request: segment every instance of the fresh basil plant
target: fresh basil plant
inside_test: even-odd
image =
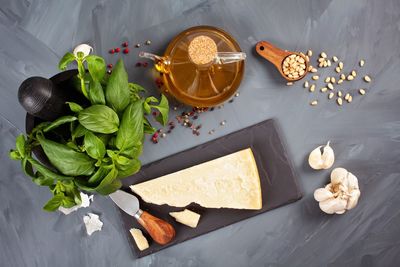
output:
[[[121,187],[121,179],[138,172],[141,166],[139,157],[142,152],[145,133],[151,134],[155,130],[144,115],[149,114],[153,108],[159,111],[157,121],[164,125],[167,124],[169,107],[167,98],[162,94],[160,99],[153,96],[145,98],[140,94],[145,90],[138,84],[130,83],[122,59],[118,60],[110,76],[106,72],[106,65],[104,59],[95,55],[90,55],[92,48],[84,44],[77,47],[73,53],[66,53],[59,63],[59,68],[64,71],[70,63],[76,62],[78,67],[78,88],[91,104],[85,107],[73,102],[66,102],[73,114],[61,117],[52,122],[44,122],[37,125],[28,136],[22,134],[16,138],[16,148],[11,150],[9,154],[11,159],[20,161],[23,172],[32,178],[33,182],[40,186],[47,186],[54,196],[42,207],[47,211],[56,211],[60,206],[68,208],[81,203],[80,191],[94,192],[104,195],[108,195]],[[38,146],[42,148],[52,165],[51,169],[38,161],[32,156],[33,149]],[[60,138],[56,140],[50,140],[60,126],[69,129],[68,138]]]

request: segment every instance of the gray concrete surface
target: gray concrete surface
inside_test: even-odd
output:
[[[400,262],[400,5],[399,0],[309,1],[121,1],[86,1],[0,0],[0,7],[0,234],[0,266],[289,266],[398,266]],[[79,43],[86,42],[93,45],[98,53],[112,63],[115,58],[106,53],[108,49],[128,40],[132,43],[152,40],[152,46],[142,48],[160,54],[173,36],[188,27],[201,24],[214,25],[225,29],[235,36],[248,56],[245,77],[240,88],[240,97],[223,108],[202,115],[203,131],[199,137],[195,137],[186,129],[178,127],[168,138],[155,145],[147,143],[142,162],[150,162],[272,117],[280,123],[299,174],[305,197],[300,201],[189,241],[141,259],[135,259],[130,250],[116,209],[109,199],[96,196],[93,205],[67,216],[42,211],[41,207],[49,196],[48,191],[33,184],[22,173],[17,163],[7,159],[7,150],[13,146],[15,136],[24,129],[24,110],[17,104],[17,88],[25,78],[35,75],[49,77],[57,73],[57,63],[60,57]],[[344,61],[346,72],[356,67],[359,59],[364,58],[366,63],[353,83],[344,83],[342,88],[354,90],[360,87],[367,87],[367,94],[361,98],[355,93],[353,103],[339,108],[321,92],[309,93],[299,84],[287,87],[272,66],[254,54],[254,46],[257,40],[268,40],[286,49],[324,51]],[[311,171],[305,160],[310,150],[330,139],[337,158],[335,165],[347,168],[359,178],[362,195],[358,207],[342,216],[330,216],[322,214],[312,196],[313,191],[327,182],[330,171]],[[135,68],[137,50],[133,49],[126,61],[131,79],[155,90],[150,69]],[[104,230],[86,237],[82,220],[83,215],[90,211],[98,213],[104,222]],[[362,74],[370,74],[374,82],[367,85],[360,80]],[[314,99],[319,99],[318,107],[309,107],[308,102]],[[224,128],[218,126],[222,119],[228,120]],[[217,128],[215,135],[208,135],[207,130]],[[323,70],[320,75],[325,76],[333,71]]]

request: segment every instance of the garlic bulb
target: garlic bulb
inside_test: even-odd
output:
[[[361,194],[359,188],[358,183],[358,179],[354,175],[343,168],[335,168],[331,173],[331,182],[323,188],[319,188],[315,190],[314,195],[315,200],[319,202],[319,206],[321,210],[328,214],[343,214],[347,210],[349,210],[355,207]]]
[[[333,150],[330,146],[330,141],[328,141],[328,143],[324,146],[320,146],[315,149],[310,153],[308,161],[311,168],[315,169],[316,170],[325,169],[329,169],[333,164],[335,159]],[[321,154],[321,148],[323,148],[323,149]]]
[[[78,57],[78,52],[82,52],[83,53],[83,57],[85,57],[89,55],[93,50],[93,48],[89,45],[85,44],[81,44],[77,46],[76,46],[73,51],[73,55],[74,53],[75,57]]]

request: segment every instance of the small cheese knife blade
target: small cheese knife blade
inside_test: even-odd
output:
[[[175,230],[172,225],[167,222],[152,215],[145,211],[142,211],[139,207],[139,202],[138,198],[133,195],[128,193],[121,190],[117,190],[117,191],[109,195],[116,205],[128,214],[134,217],[146,230],[153,239],[153,240],[159,244],[164,245],[170,242],[175,236]]]

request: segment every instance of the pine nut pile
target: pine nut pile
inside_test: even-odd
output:
[[[284,74],[289,78],[293,79],[297,79],[304,75],[306,68],[305,58],[301,56],[294,54],[288,56],[284,59],[282,69]]]
[[[333,56],[330,60],[325,52],[321,52],[317,60],[317,64],[318,68],[327,68],[332,67],[336,73],[324,78],[322,87],[318,90],[322,93],[327,93],[328,100],[335,99],[337,105],[341,106],[346,102],[350,104],[353,100],[355,90],[347,90],[347,92],[340,88],[344,86],[349,87],[348,83],[354,81],[358,75],[356,70],[354,69],[347,72],[344,71],[344,63],[337,58],[339,57]],[[303,85],[306,88],[312,93],[316,90],[317,82],[320,78],[318,74],[318,69],[309,64],[308,71],[312,74],[311,81],[305,81]],[[291,64],[286,65],[290,67],[287,70],[295,71],[293,72],[283,73],[289,77],[290,73],[294,79],[294,73],[297,73],[297,77],[301,76],[299,71],[296,70],[300,64],[294,57],[290,58],[291,62],[297,66],[290,69]],[[308,50],[307,54],[299,53],[305,58],[299,57],[304,60],[309,61],[313,54],[312,50]],[[370,83],[372,80],[370,76],[365,75],[361,78],[365,83]],[[366,94],[367,90],[364,88],[360,88],[356,91],[362,96]],[[310,106],[318,106],[318,98],[310,101]],[[360,69],[364,66],[365,60],[361,59],[358,64]],[[293,82],[288,82],[287,85],[293,85]],[[285,59],[284,63],[283,67],[285,67]]]

